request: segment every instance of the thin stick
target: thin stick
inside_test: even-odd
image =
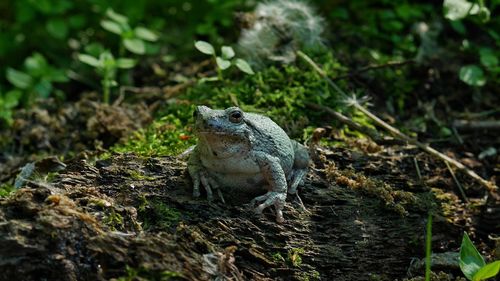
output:
[[[455,120],[453,123],[453,127],[460,131],[482,130],[490,130],[488,131],[496,130],[496,131],[500,130],[500,120],[487,120],[479,121],[459,120]]]
[[[356,70],[350,72],[344,75],[342,75],[331,78],[334,81],[343,79],[358,75],[365,72],[378,69],[389,67],[394,67],[403,66],[415,62],[415,60],[406,60],[404,61],[390,61],[386,63],[382,64],[374,65],[369,65]]]
[[[377,143],[382,143],[383,139],[375,129],[369,128],[358,123],[354,121],[342,114],[328,107],[322,106],[318,104],[311,103],[307,103],[306,106],[316,110],[321,110],[325,111],[333,117],[342,123],[347,125],[352,128],[368,136]]]
[[[469,203],[469,200],[465,193],[463,186],[462,186],[448,162],[445,162],[446,165],[455,183],[459,189],[462,196],[465,202]]]
[[[418,161],[415,156],[414,158],[413,156],[413,160],[414,164],[417,174],[417,176],[420,182],[422,182],[422,177],[420,169],[418,163]]]
[[[390,134],[418,147],[424,151],[448,163],[469,176],[487,189],[494,198],[500,197],[495,192],[499,189],[494,183],[487,181],[458,161],[438,151],[426,144],[420,142],[404,134],[376,116],[360,104],[354,102],[352,105],[371,119],[378,125],[388,131]],[[296,54],[305,61],[317,72],[340,94],[346,99],[351,99],[341,88],[340,89],[334,81],[329,78],[325,71],[322,70],[311,58],[299,50]]]

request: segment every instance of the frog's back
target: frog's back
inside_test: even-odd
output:
[[[283,168],[286,172],[290,171],[294,160],[294,151],[292,142],[284,130],[272,120],[269,117],[252,113],[246,113],[249,121],[249,125],[254,128],[254,141],[253,146],[255,150],[258,150],[280,159]]]

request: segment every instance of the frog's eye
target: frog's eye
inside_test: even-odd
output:
[[[242,111],[236,110],[232,112],[231,112],[229,116],[229,120],[233,123],[240,123],[242,121],[243,117]]]

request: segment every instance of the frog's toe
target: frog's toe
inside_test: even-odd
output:
[[[286,199],[286,193],[269,191],[265,195],[259,196],[253,199],[252,202],[254,202],[265,201],[259,205],[255,210],[256,214],[261,214],[265,208],[270,207],[268,206],[274,205],[276,210],[276,220],[280,223],[284,221],[282,210],[284,206]]]
[[[213,199],[213,194],[212,189],[207,176],[204,174],[203,173],[200,177],[201,184],[203,185],[207,194],[207,199],[208,201],[212,201]]]
[[[199,188],[200,184],[200,178],[198,176],[194,176],[192,177],[193,183],[193,197],[195,197],[196,198],[200,196],[200,192]]]

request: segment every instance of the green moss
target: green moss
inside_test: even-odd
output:
[[[270,117],[294,137],[299,138],[303,136],[303,129],[310,124],[319,124],[324,122],[324,113],[312,111],[307,107],[306,103],[317,103],[329,106],[335,109],[345,111],[345,105],[340,101],[339,97],[317,73],[310,69],[308,65],[299,62],[295,65],[288,65],[280,67],[272,66],[261,71],[252,76],[247,76],[240,80],[235,80],[224,83],[205,83],[199,84],[189,89],[186,94],[186,98],[194,103],[207,105],[216,108],[225,108],[236,104],[246,111],[261,113]],[[315,57],[330,75],[336,75],[341,72],[345,71],[345,67],[340,64],[330,53]],[[345,86],[341,80],[340,85]]]
[[[153,177],[142,174],[140,171],[134,170],[129,170],[128,173],[129,173],[131,178],[135,180],[145,180],[150,181],[156,179]]]
[[[345,185],[352,189],[362,193],[379,199],[387,209],[394,211],[402,216],[408,215],[408,211],[407,208],[411,206],[425,205],[425,201],[423,201],[413,193],[408,191],[399,190],[383,181],[366,176],[363,172],[357,172],[352,169],[338,169],[334,164],[330,164],[326,171],[328,180],[332,181],[339,185]]]
[[[153,199],[149,201],[144,197],[141,199],[141,203],[138,208],[138,212],[139,218],[143,223],[143,228],[146,230],[156,229],[159,230],[166,230],[171,228],[177,225],[181,217],[181,212],[177,209],[166,204],[159,199]]]
[[[287,256],[287,261],[291,266],[296,267],[300,267],[302,264],[302,259],[301,254],[303,254],[305,252],[303,248],[291,248],[293,249],[289,249]]]
[[[1,184],[0,187],[0,198],[6,197],[7,196],[15,190],[14,186],[10,184]]]
[[[157,119],[145,129],[137,132],[125,142],[118,144],[111,148],[111,152],[133,152],[141,156],[172,155],[178,154],[197,142],[192,129],[193,120],[192,113],[197,105],[205,105],[215,108],[225,108],[236,105],[240,107],[245,111],[260,113],[270,117],[279,125],[293,138],[305,140],[310,137],[313,128],[325,125],[325,113],[312,110],[307,107],[307,103],[317,103],[354,116],[355,121],[370,126],[370,121],[363,115],[354,113],[351,108],[347,107],[337,92],[331,89],[327,82],[323,79],[305,63],[297,62],[297,64],[279,67],[271,66],[251,76],[246,76],[241,79],[229,76],[225,81],[199,83],[187,89],[183,95],[183,99],[170,104],[156,113]],[[314,58],[330,76],[335,76],[346,72],[347,68],[341,64],[334,56],[329,54],[318,55]],[[343,89],[348,89],[345,80],[336,81]]]
[[[309,271],[301,272],[297,278],[298,280],[307,281],[312,281],[321,280],[321,277],[319,272],[315,270],[311,270]]]
[[[283,256],[282,257],[281,253],[277,252],[275,253],[271,256],[271,257],[274,262],[277,263],[285,262],[285,260]]]
[[[170,280],[177,277],[182,277],[182,274],[177,272],[171,271],[160,271],[150,270],[143,268],[134,268],[127,265],[125,269],[125,275],[117,278],[116,281],[125,281],[142,280],[161,281],[165,281]]]
[[[113,230],[120,229],[123,227],[124,221],[122,215],[118,213],[113,209],[115,208],[111,208],[110,211],[110,213],[104,218],[103,223],[107,225]]]
[[[117,144],[110,149],[111,152],[119,153],[132,152],[145,157],[153,156],[178,154],[195,143],[191,131],[187,125],[187,122],[183,121],[180,117],[171,113],[156,120],[146,128],[137,132],[125,142]],[[191,107],[187,106],[184,111],[192,112]],[[106,157],[106,155],[102,155],[101,157]]]

